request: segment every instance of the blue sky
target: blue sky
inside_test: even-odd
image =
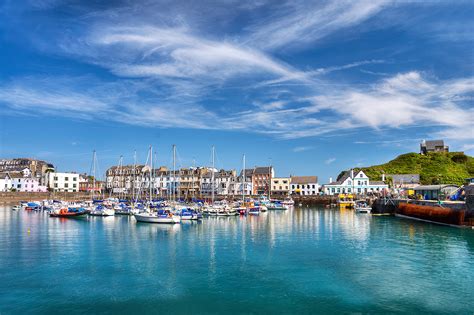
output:
[[[218,168],[240,168],[243,152],[249,166],[274,164],[278,176],[299,175],[319,175],[321,184],[347,168],[383,163],[402,153],[418,151],[420,139],[444,138],[453,150],[461,150],[472,155],[474,151],[474,40],[474,5],[469,1],[336,1],[329,2],[291,1],[112,1],[90,4],[86,1],[7,1],[0,5],[0,157],[34,157],[51,161],[62,171],[89,171],[92,150],[96,149],[102,170],[115,163],[122,154],[126,163],[132,163],[134,149],[143,163],[150,143],[156,148],[158,164],[171,165],[171,144],[178,145],[178,164],[182,166],[210,164],[210,145],[216,145]]]

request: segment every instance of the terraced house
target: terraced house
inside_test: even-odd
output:
[[[378,193],[389,187],[385,182],[381,181],[371,181],[367,175],[363,171],[359,171],[355,174],[353,170],[350,171],[346,171],[337,181],[324,185],[324,193],[328,195],[333,195],[349,193],[353,193],[360,194],[364,195],[370,193]]]

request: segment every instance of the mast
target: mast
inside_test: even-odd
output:
[[[245,169],[245,153],[243,156],[243,165],[242,176],[243,174],[242,179],[242,201],[245,202],[245,178],[246,174]]]
[[[96,180],[95,181],[96,171],[96,152],[97,151],[93,150],[93,161],[92,159],[93,166],[92,164],[93,181],[92,194],[91,198],[93,201],[94,197],[94,193]]]
[[[176,181],[176,145],[173,144],[172,148],[173,154],[173,187],[172,185],[173,191],[172,190],[173,197],[173,201],[175,201],[175,197]]]
[[[135,195],[135,191],[136,173],[136,159],[137,161],[136,154],[136,150],[134,150],[134,162],[133,166],[132,183],[132,202],[133,202]]]
[[[120,200],[122,196],[122,191],[123,187],[122,186],[124,178],[123,175],[123,157],[124,156],[120,155],[119,164],[119,198]]]
[[[192,190],[192,198],[194,201],[195,197],[195,193],[194,182],[195,164],[195,159],[193,159],[193,163],[192,176],[192,180],[191,184]]]
[[[152,201],[152,189],[153,171],[153,156],[152,145],[150,145],[150,150],[149,148],[150,154],[150,177],[149,188],[150,204]]]
[[[216,147],[212,146],[212,168],[211,173],[212,171],[211,178],[211,182],[212,200],[212,204],[214,204],[215,193],[214,188],[215,190],[214,184],[215,186],[215,175],[214,171],[215,167],[215,148]]]
[[[155,183],[154,183],[153,187],[153,191],[155,195],[159,195],[158,194]],[[154,163],[156,169],[157,154],[155,150],[154,155]],[[154,179],[155,182],[156,179],[156,173],[154,172],[153,171],[155,181]]]

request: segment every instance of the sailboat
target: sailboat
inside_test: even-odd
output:
[[[115,211],[113,208],[109,208],[102,204],[100,204],[96,206],[92,209],[91,210],[89,214],[93,216],[113,216],[115,215]],[[93,186],[91,190],[91,200],[93,201],[94,199],[94,194],[96,186],[96,171],[97,159],[96,152],[94,149],[93,154],[92,167],[93,185]],[[94,207],[94,203],[92,202],[93,206]],[[112,181],[112,185],[113,187],[113,183]]]
[[[145,212],[139,213],[135,213],[134,216],[137,222],[150,223],[154,223],[171,224],[180,223],[181,219],[180,215],[174,215],[170,210],[166,209],[162,209],[155,212],[150,210]],[[150,146],[150,186],[149,184],[150,192],[150,198],[149,202],[152,203],[152,189],[153,165],[152,158],[153,160],[152,151],[152,146]],[[175,145],[173,145],[173,157],[175,157]]]

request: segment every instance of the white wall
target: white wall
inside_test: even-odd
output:
[[[79,191],[79,174],[73,173],[68,173],[50,172],[45,174],[46,180],[46,186],[54,191],[58,191],[75,192]]]

